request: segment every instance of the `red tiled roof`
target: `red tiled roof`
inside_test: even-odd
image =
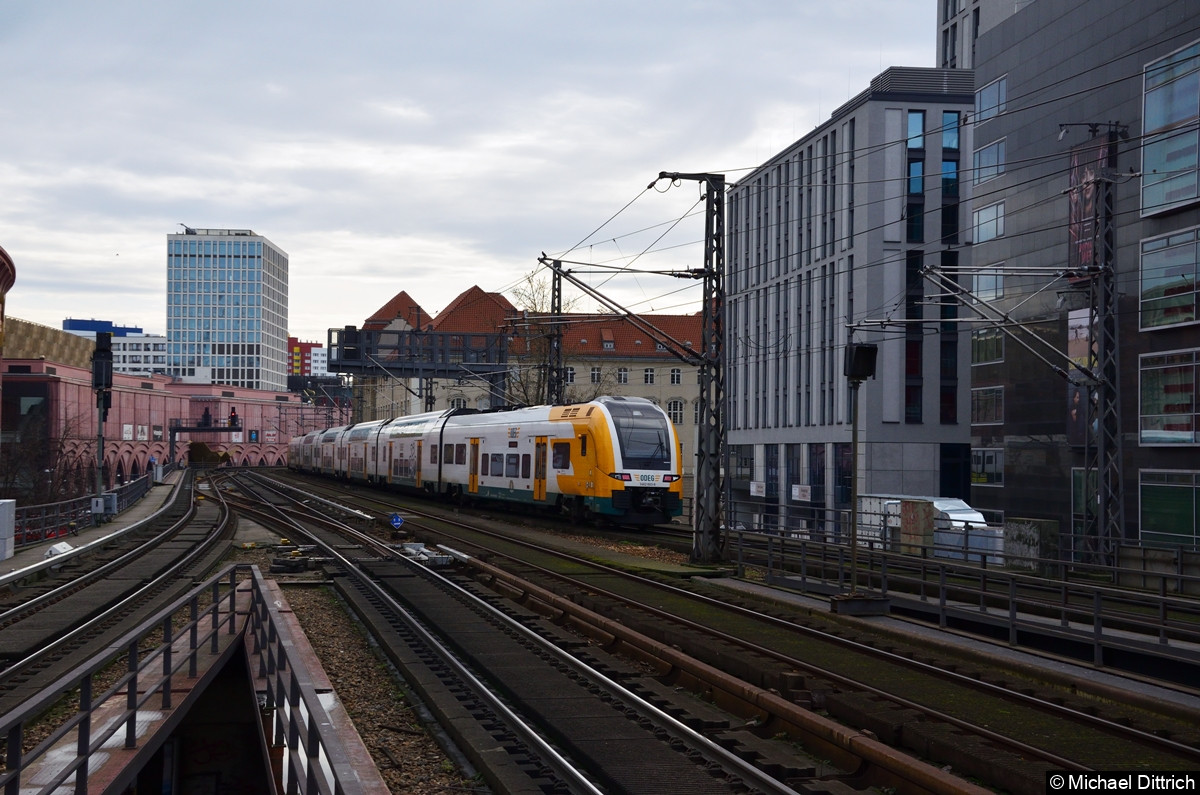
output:
[[[566,315],[563,333],[563,349],[566,354],[581,357],[605,357],[618,358],[671,356],[668,352],[658,350],[656,340],[647,332],[640,329],[622,315]],[[700,350],[701,315],[653,315],[640,316],[644,322],[658,329],[680,344]]]
[[[429,325],[431,316],[420,307],[405,291],[401,291],[378,310],[364,321],[363,328],[370,330],[381,330],[386,328],[398,318],[402,320],[411,328]]]
[[[438,332],[491,334],[509,331],[513,333],[513,344],[518,350],[522,345],[522,325],[535,324],[546,315],[531,312],[528,324],[512,325],[520,312],[505,296],[472,286],[458,296],[431,321],[406,292],[401,292],[367,320],[364,329],[383,329],[397,317],[402,317],[415,328],[416,312],[421,310],[421,324]],[[563,354],[584,358],[674,358],[668,351],[658,349],[655,339],[622,315],[564,314],[563,319]],[[660,330],[681,345],[700,350],[702,316],[697,313],[688,315],[645,315],[644,321]]]
[[[504,329],[517,310],[509,300],[499,293],[487,293],[477,286],[472,286],[453,300],[450,305],[441,311],[434,320],[432,324],[434,331],[445,332],[480,333],[492,334]]]

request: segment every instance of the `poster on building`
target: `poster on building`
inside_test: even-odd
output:
[[[1108,150],[1107,138],[1093,140],[1071,149],[1068,198],[1069,202],[1068,232],[1069,238],[1067,268],[1072,272],[1071,281],[1080,281],[1090,278],[1089,272],[1097,265],[1097,230],[1101,208],[1097,207],[1098,183]]]
[[[163,441],[164,435],[163,426],[159,425],[152,426],[153,441]]]
[[[122,425],[122,441],[132,441],[134,438],[134,428],[133,424],[127,423]]]
[[[139,441],[148,441],[148,426],[144,425],[137,425],[136,438]]]
[[[1090,309],[1072,310],[1068,315],[1067,354],[1072,364],[1069,374],[1067,389],[1067,424],[1066,435],[1068,444],[1082,446],[1087,442],[1087,433],[1089,390],[1083,385],[1085,380],[1084,374],[1091,358]]]
[[[264,439],[266,443],[270,443],[272,444],[277,442],[277,431],[274,429],[268,429],[264,431]]]

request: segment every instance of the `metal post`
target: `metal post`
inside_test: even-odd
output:
[[[548,335],[549,345],[548,357],[547,402],[551,405],[563,405],[565,401],[565,372],[562,342],[562,264],[560,260],[554,260],[551,264],[552,278],[550,316],[551,329]]]
[[[98,429],[97,444],[96,487],[96,497],[102,499],[103,493],[103,472],[104,450],[104,436],[103,432],[104,424],[104,409],[98,405],[97,412],[97,425]]]
[[[850,379],[851,391],[852,442],[851,465],[850,524],[851,567],[850,576],[850,594],[857,593],[857,565],[858,481],[859,397],[860,380]]]

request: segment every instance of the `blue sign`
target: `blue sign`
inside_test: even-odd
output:
[[[398,514],[392,514],[390,521],[393,528],[398,529],[403,525],[404,519]]]

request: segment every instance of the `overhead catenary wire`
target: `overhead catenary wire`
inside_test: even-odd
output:
[[[1066,74],[1053,82],[1030,91],[1022,96],[1007,96],[1004,114],[1009,116],[1065,101],[1075,97],[1081,97],[1106,87],[1141,77],[1142,69],[1117,77],[1100,85],[1095,85],[1065,94],[1060,94],[1035,102],[1021,104],[1023,100],[1042,95],[1058,86],[1068,84],[1084,72]],[[593,238],[602,229],[606,228],[632,206],[646,191],[643,190],[579,242],[558,256],[565,257]],[[886,147],[903,145],[908,137],[904,137],[893,141],[888,141],[851,151],[839,152],[834,158],[835,165],[844,162],[844,158],[861,156]],[[655,244],[665,236],[666,232],[637,254],[634,259],[698,244],[699,240],[686,242],[651,250]],[[609,238],[612,242],[664,226],[674,228],[685,217],[691,217],[686,215],[682,217]],[[1161,44],[1157,42],[1141,48],[1125,52],[1105,62],[1102,66],[1126,60]],[[724,173],[745,172],[749,174],[764,168],[764,163],[753,166],[718,170]],[[1197,28],[1192,27],[1174,32],[1173,38],[1178,40],[1195,35]],[[1034,163],[1048,161],[1061,155],[1056,153],[1030,158],[1025,162]],[[855,268],[883,266],[896,260],[884,260],[862,264],[856,264]],[[848,185],[861,185],[876,184],[880,181],[856,181],[852,183],[840,183],[837,187],[844,188]],[[974,202],[982,201],[994,193],[989,191],[971,197]],[[1034,184],[1056,175],[1042,175],[1030,179],[1027,184]],[[960,180],[975,172],[974,167],[959,170]],[[1003,190],[1006,198],[1012,196],[1011,185],[995,190]],[[1010,162],[1005,164],[1007,170],[1011,172],[1018,163]],[[937,135],[941,130],[940,125],[926,134]],[[622,269],[618,269],[603,282],[607,283]],[[924,179],[936,180],[937,175],[925,175]],[[889,180],[907,180],[907,177],[901,176]],[[655,302],[653,297],[638,303]],[[1136,140],[1140,141],[1146,136],[1139,136]],[[869,202],[858,207],[871,206]],[[1065,168],[1057,174],[1066,173]],[[793,186],[797,183],[784,183]],[[614,261],[626,259],[621,257]],[[980,122],[966,121],[975,124]]]

